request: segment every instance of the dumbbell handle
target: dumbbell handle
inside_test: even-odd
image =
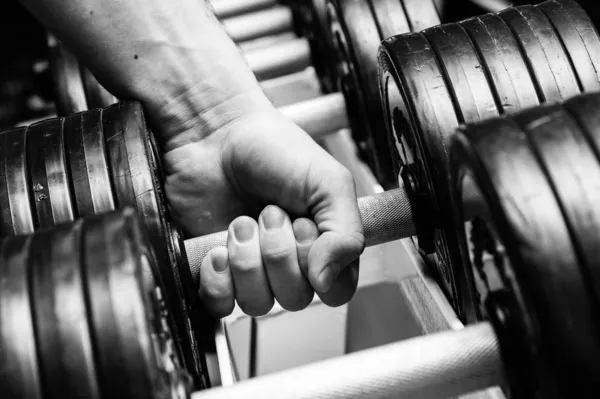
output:
[[[278,1],[274,0],[214,0],[211,2],[215,15],[219,18],[225,18],[239,15],[276,5]]]
[[[456,331],[448,331],[402,341],[332,359],[318,363],[244,381],[230,387],[201,391],[192,395],[192,399],[258,398],[287,399],[358,399],[369,398],[386,399],[447,398],[499,385],[503,383],[503,369],[498,341],[490,323],[481,323]]]
[[[371,246],[415,235],[415,228],[412,210],[406,191],[402,188],[398,188],[370,196],[358,198],[358,206],[363,225],[366,246]],[[193,278],[197,283],[202,262],[208,252],[213,248],[227,245],[227,230],[191,239],[185,241],[185,247]]]
[[[222,21],[223,26],[233,41],[238,43],[284,32],[289,31],[293,28],[293,15],[290,8],[282,6],[275,6],[267,9],[239,16],[228,18]]]

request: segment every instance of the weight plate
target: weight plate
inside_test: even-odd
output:
[[[115,209],[114,195],[108,171],[108,165],[102,125],[102,110],[98,109],[72,115],[65,119],[64,129],[65,143],[78,215],[84,217],[109,211]]]
[[[475,17],[459,23],[469,35],[479,55],[483,70],[488,76],[488,80],[495,97],[501,113],[512,113],[522,109],[539,105],[539,100],[533,81],[526,64],[521,54],[518,44],[511,31],[501,18],[494,14],[487,14],[480,17]]]
[[[29,169],[39,228],[49,228],[57,224],[68,222],[74,220],[74,210],[66,163],[64,147],[63,126],[64,118],[54,118],[29,126],[26,134]]]
[[[549,108],[536,108],[514,118],[528,135],[531,146],[548,176],[564,215],[566,223],[572,236],[572,240],[580,258],[580,262],[585,280],[590,282],[590,290],[596,298],[596,304],[600,305],[600,281],[600,248],[597,237],[600,237],[600,210],[597,205],[600,201],[600,187],[596,182],[600,181],[600,165],[584,134],[576,122],[563,107],[556,106]],[[595,369],[600,373],[600,365]]]
[[[48,34],[49,61],[52,72],[56,100],[55,98],[57,113],[60,117],[83,111],[87,109],[86,99],[78,61],[75,55],[70,52],[63,44],[52,35]]]
[[[499,276],[500,286],[488,293],[488,305],[493,311],[489,313],[495,321],[499,334],[518,325],[520,339],[500,341],[505,351],[510,352],[510,346],[518,345],[512,359],[512,365],[517,368],[534,366],[524,372],[530,375],[521,382],[529,383],[531,379],[552,390],[535,397],[584,397],[597,390],[596,365],[599,351],[598,342],[597,308],[581,270],[580,263],[553,187],[531,147],[527,136],[512,119],[493,119],[482,123],[464,128],[454,139],[452,149],[454,200],[457,204],[461,203],[467,181],[471,180],[488,212],[472,214],[483,222],[489,233],[485,247],[491,250],[488,272]],[[507,295],[512,305],[507,308],[494,308],[490,302],[501,294]],[[561,395],[551,394],[555,382]],[[472,240],[482,240],[481,230]],[[465,267],[471,262],[465,256]],[[517,345],[519,340],[526,340],[525,344]],[[551,375],[545,370],[545,364],[550,369]],[[569,175],[570,180],[578,177]]]
[[[72,225],[66,225],[34,235],[30,249],[29,267],[31,277],[30,292],[34,309],[32,313],[37,336],[38,366],[43,379],[44,393],[45,397],[82,398],[100,398],[100,389],[96,380],[97,371],[94,360],[93,345],[90,334],[82,276],[80,251],[82,220]],[[135,345],[133,340],[130,344]]]
[[[142,274],[143,262],[152,270],[156,270],[155,262],[141,232],[141,226],[136,221],[135,212],[131,208],[88,219],[84,228],[82,255],[90,321],[93,331],[99,382],[104,398],[152,398],[175,397],[176,391],[187,393],[186,380],[178,360],[178,354],[173,351],[173,331],[169,328],[167,307],[159,305],[160,293],[159,276],[156,281]]]
[[[29,190],[30,184],[28,176],[25,140],[27,128],[23,127],[7,131],[0,134],[1,157],[0,178],[0,196],[2,203],[2,224],[0,228],[0,236],[6,236],[30,234],[35,230],[35,218],[33,212],[34,204]]]
[[[585,136],[597,160],[600,159],[600,115],[597,113],[600,106],[600,96],[593,94],[584,94],[576,97],[564,103],[564,107],[576,121],[582,132]],[[587,197],[582,197],[581,201],[587,200],[592,200],[588,193],[593,193],[596,188],[594,184],[594,177],[597,172],[590,166],[589,170],[583,170],[583,177],[578,183],[591,186],[586,193]],[[591,206],[585,209],[583,204],[581,211],[588,211],[582,222],[588,230],[594,228],[593,223],[597,211],[597,202],[594,202],[595,206]],[[590,279],[592,286],[596,288],[600,287],[600,268],[595,267],[592,263],[590,270]],[[583,167],[585,159],[580,160],[576,153],[572,167]],[[586,236],[581,239],[592,240],[598,236]],[[565,186],[573,184],[573,182],[561,182],[560,184]],[[592,243],[587,243],[586,246],[592,246]],[[593,258],[593,261],[597,262],[597,258]],[[592,247],[590,253],[596,248]],[[573,197],[574,201],[579,199]]]
[[[153,150],[151,133],[146,129],[141,106],[138,102],[121,102],[104,109],[102,116],[103,128],[108,159],[109,173],[115,193],[117,207],[132,206],[142,216],[161,269],[160,274],[164,282],[166,299],[171,309],[179,332],[187,338],[182,340],[182,348],[188,370],[194,370],[197,387],[206,386],[207,382],[200,380],[206,370],[197,341],[202,325],[197,294],[183,248],[183,240],[179,232],[168,223],[163,189],[160,184],[162,180],[156,163],[158,158]]]
[[[531,6],[520,6],[516,8],[511,7],[497,14],[507,23],[520,45],[521,50],[536,82],[541,102],[559,102],[580,92],[576,77],[558,37],[546,16],[538,9]]]
[[[409,194],[417,228],[417,245],[423,253],[434,253],[434,265],[440,284],[460,318],[465,321],[477,320],[477,316],[469,280],[453,265],[460,264],[460,249],[453,230],[453,211],[450,205],[448,150],[449,139],[459,125],[451,97],[435,56],[426,38],[420,32],[389,38],[383,42],[379,52],[380,80],[386,127],[391,141],[398,174]]]
[[[341,82],[340,87],[347,101],[348,115],[353,135],[355,139],[366,156],[368,162],[379,181],[386,187],[396,185],[392,171],[388,143],[385,135],[377,133],[384,131],[381,121],[382,110],[377,83],[377,67],[376,56],[381,40],[377,25],[371,12],[370,4],[363,0],[328,0],[328,16],[330,23],[330,30],[333,37]]]
[[[536,5],[550,20],[562,42],[577,76],[582,91],[590,92],[600,90],[600,78],[598,73],[600,66],[600,41],[598,33],[589,17],[581,7],[576,2],[568,0],[552,0]]]
[[[400,0],[403,4],[411,30],[415,32],[420,31],[441,24],[441,19],[439,11],[443,5],[436,3],[443,3],[439,0]]]
[[[83,83],[87,106],[89,109],[100,108],[104,108],[117,102],[118,100],[101,85],[90,71],[82,65],[81,67],[81,74]]]
[[[455,107],[460,123],[470,123],[498,116],[499,112],[491,90],[480,61],[469,37],[463,28],[457,24],[444,24],[426,30],[422,32],[429,42],[436,56],[445,77],[447,85],[455,103]]]
[[[2,242],[0,252],[0,317],[0,361],[0,390],[4,397],[42,399],[41,377],[39,373],[36,346],[36,334],[32,321],[32,305],[30,301],[28,282],[28,270],[27,266],[31,241],[31,236],[6,239]]]

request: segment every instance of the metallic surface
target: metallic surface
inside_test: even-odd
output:
[[[249,51],[244,54],[246,60],[258,80],[265,80],[289,74],[300,71],[310,66],[310,46],[306,39],[299,38],[280,42],[270,46],[264,47]]]
[[[269,9],[227,19],[223,21],[225,29],[234,42],[241,42],[250,40],[265,36],[273,35],[287,31],[292,30],[293,24],[293,17],[292,12],[289,8],[281,6],[276,6]]]
[[[215,15],[219,18],[224,18],[236,16],[266,8],[273,6],[277,4],[277,0],[212,0],[211,3]]]
[[[242,382],[228,388],[219,388],[194,394],[191,398],[198,399],[245,398],[309,399],[394,398],[446,398],[496,385],[502,381],[502,366],[497,339],[490,324],[483,323],[457,331],[445,332],[411,339],[359,352],[319,363]]]
[[[345,99],[341,93],[334,93],[313,99],[282,107],[278,109],[282,114],[290,119],[315,139],[348,127],[348,122]]]

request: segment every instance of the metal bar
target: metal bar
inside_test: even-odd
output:
[[[275,399],[306,399],[325,398],[329,399],[398,398],[408,399],[417,398],[447,398],[501,384],[503,380],[503,370],[497,338],[490,324],[482,323],[457,331],[444,332],[411,339],[351,354],[319,363],[245,381],[228,388],[219,388],[198,392],[191,396],[195,399],[249,398],[264,397]]]
[[[302,38],[292,40],[278,43],[271,46],[261,48],[246,52],[244,54],[246,60],[258,80],[264,80],[286,75],[300,71],[310,66],[311,60],[310,46],[307,40]]]
[[[215,14],[219,19],[237,16],[266,8],[271,7],[277,4],[277,0],[212,0],[211,4]]]
[[[276,6],[268,9],[226,19],[223,22],[225,29],[234,42],[238,43],[262,37],[281,33],[292,30],[293,26],[293,16],[290,8],[281,6]]]
[[[278,108],[283,115],[290,119],[309,134],[313,139],[318,139],[325,135],[339,131],[348,127],[348,123],[345,99],[341,93],[335,93],[326,95],[310,100]]]

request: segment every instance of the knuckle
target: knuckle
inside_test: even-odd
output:
[[[296,254],[296,248],[291,248],[287,247],[283,248],[279,247],[281,248],[266,249],[262,251],[262,255],[263,259],[266,263],[273,264],[283,264],[289,262],[292,258],[292,256]]]

